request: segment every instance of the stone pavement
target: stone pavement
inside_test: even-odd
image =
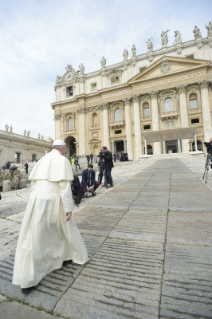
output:
[[[195,157],[185,154],[168,154],[153,157],[137,162],[123,163],[115,168],[113,174],[115,188],[109,189],[99,188],[97,197],[83,200],[81,206],[75,209],[74,218],[85,242],[91,259],[87,266],[69,265],[51,273],[27,296],[22,294],[20,288],[11,284],[15,248],[23,214],[20,210],[26,204],[30,189],[21,190],[4,195],[0,205],[0,294],[0,319],[21,318],[52,318],[56,315],[69,319],[102,319],[142,318],[146,319],[163,318],[171,319],[212,318],[212,193],[212,174],[210,170],[207,185],[202,182],[205,157]]]

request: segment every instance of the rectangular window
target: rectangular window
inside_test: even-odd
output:
[[[66,96],[68,97],[69,96],[73,96],[73,86],[69,86],[71,87],[67,87],[66,90]]]
[[[91,83],[91,91],[98,89],[97,88],[97,83],[95,82],[96,83]]]
[[[116,75],[117,76],[112,76],[111,79],[111,84],[117,83],[120,82],[120,77]]]
[[[117,130],[116,129],[115,134],[121,134],[122,132],[122,130]]]
[[[143,111],[143,116],[145,117],[149,117],[150,116],[149,107],[148,108],[144,108]]]
[[[197,99],[190,99],[189,101],[190,105],[190,109],[197,109]]]
[[[146,130],[150,129],[150,125],[144,125],[144,130]]]
[[[199,118],[194,118],[196,119],[191,119],[191,124],[199,123]]]
[[[34,153],[32,156],[32,161],[33,163],[36,159],[36,155]]]

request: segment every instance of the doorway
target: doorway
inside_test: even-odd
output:
[[[67,155],[70,157],[76,155],[77,155],[76,152],[76,139],[72,136],[70,136],[66,138],[65,141],[67,149]]]
[[[178,142],[177,140],[173,140],[171,141],[167,141],[165,142],[166,148],[166,153],[177,153],[178,151]]]
[[[116,141],[115,146],[116,144],[116,153],[120,153],[120,152],[124,151],[124,142],[122,141]]]

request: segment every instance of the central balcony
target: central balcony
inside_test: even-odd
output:
[[[177,119],[177,118],[179,115],[180,114],[176,111],[168,111],[170,112],[165,112],[161,113],[161,120],[176,119]]]
[[[118,121],[110,122],[110,127],[115,128],[117,128],[124,127],[125,123],[125,121],[122,120]]]

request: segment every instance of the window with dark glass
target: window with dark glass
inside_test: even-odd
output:
[[[165,99],[164,102],[164,110],[165,112],[169,112],[173,111],[173,102],[172,98],[169,97]]]
[[[66,90],[66,95],[69,96],[73,96],[73,86],[69,86],[71,87],[67,87]]]

